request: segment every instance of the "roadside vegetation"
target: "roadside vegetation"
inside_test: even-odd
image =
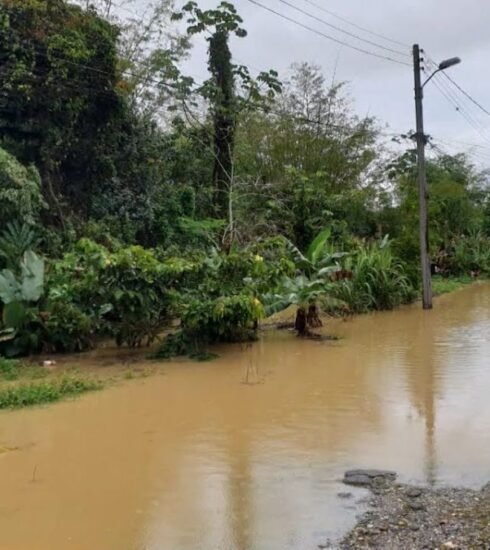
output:
[[[247,67],[234,63],[230,39],[246,39],[244,24],[232,3],[222,2],[216,10],[203,10],[193,1],[177,12],[171,0],[157,1],[143,26],[136,18],[121,22],[104,0],[79,5],[61,0],[4,0],[0,17],[1,88],[0,113],[0,355],[9,358],[32,355],[83,352],[110,338],[127,348],[157,346],[156,357],[187,355],[201,359],[212,357],[207,350],[213,343],[253,341],[263,318],[292,305],[296,308],[295,328],[299,336],[310,337],[321,324],[323,312],[339,315],[389,309],[415,300],[419,293],[416,160],[412,142],[396,150],[384,145],[380,121],[357,115],[346,85],[307,63],[295,64],[287,75],[267,70],[253,76]],[[474,167],[465,155],[439,155],[429,158],[431,254],[437,294],[490,273],[490,199],[487,174]],[[0,408],[43,402],[95,388],[98,384],[74,379],[33,382],[42,372],[34,369],[25,384],[0,388]],[[208,42],[208,79],[201,83],[180,69],[196,35],[203,35]],[[0,368],[2,380],[30,373],[6,361]]]
[[[93,377],[70,374],[63,372],[54,372],[42,366],[33,365],[12,359],[0,358],[0,409],[11,409],[53,402],[68,397],[72,397],[101,387],[101,382]]]

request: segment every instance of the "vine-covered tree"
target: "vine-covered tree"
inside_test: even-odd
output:
[[[0,14],[0,57],[2,68],[0,75],[1,141],[3,146],[25,163],[35,163],[41,175],[44,195],[50,205],[50,211],[60,224],[63,220],[63,199],[67,198],[82,211],[93,189],[90,174],[101,174],[102,164],[95,165],[95,160],[100,158],[100,133],[121,113],[122,103],[117,90],[118,80],[116,50],[117,29],[89,10],[85,11],[61,0],[9,0],[4,2]]]

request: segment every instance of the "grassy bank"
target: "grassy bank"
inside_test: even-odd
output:
[[[19,361],[0,358],[0,409],[10,409],[55,402],[64,398],[78,395],[102,387],[102,383],[92,377],[77,375],[72,373],[52,371],[45,367],[26,364]]]
[[[467,286],[475,281],[475,279],[469,276],[451,277],[446,278],[439,276],[434,276],[432,280],[432,286],[434,295],[440,295],[456,291]]]

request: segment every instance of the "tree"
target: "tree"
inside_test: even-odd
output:
[[[3,92],[0,102],[0,142],[24,164],[34,163],[41,174],[43,193],[50,206],[51,220],[63,224],[63,198],[69,198],[82,210],[92,189],[92,181],[86,172],[102,173],[101,165],[94,167],[94,160],[100,158],[99,148],[103,130],[121,110],[122,100],[117,90],[118,82],[116,48],[118,29],[100,18],[91,10],[86,11],[60,0],[9,0],[3,3],[0,19],[0,59],[2,66],[0,85]]]
[[[4,228],[8,222],[15,220],[21,220],[29,224],[33,224],[37,221],[43,205],[40,188],[41,186],[39,174],[33,166],[26,167],[19,163],[14,157],[4,150],[0,148],[0,227]]]
[[[233,65],[229,43],[230,36],[244,37],[248,34],[241,26],[243,20],[238,14],[233,4],[225,1],[221,2],[217,9],[204,11],[198,7],[197,2],[191,1],[184,6],[182,12],[174,14],[174,20],[182,19],[187,13],[188,32],[190,36],[207,31],[211,34],[208,38],[208,68],[212,78],[196,90],[203,98],[209,102],[213,128],[213,153],[214,157],[212,181],[214,188],[214,200],[215,212],[218,217],[224,217],[229,210],[231,190],[233,186],[234,169],[235,132],[239,114],[248,108],[254,108],[273,98],[276,93],[280,92],[281,88],[276,71],[262,72],[255,79],[251,78],[248,67]],[[263,84],[267,88],[264,94],[261,89]],[[239,88],[243,95],[236,93]]]
[[[344,85],[337,83],[327,84],[318,67],[301,64],[293,66],[293,74],[268,114],[257,110],[242,118],[237,131],[237,161],[236,172],[240,178],[260,181],[249,201],[242,205],[241,217],[248,222],[251,218],[258,231],[272,233],[278,231],[290,237],[303,250],[325,224],[333,222],[355,224],[357,217],[346,215],[354,204],[362,205],[358,210],[362,210],[368,194],[375,196],[377,184],[374,175],[378,151],[376,147],[377,133],[374,119],[368,118],[361,119],[354,114],[344,91]],[[373,232],[372,226],[366,229],[367,221],[361,229],[367,232]]]

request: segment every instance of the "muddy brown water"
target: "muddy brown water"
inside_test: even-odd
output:
[[[300,341],[289,333],[270,332],[252,347],[230,346],[220,348],[221,358],[209,363],[169,363],[162,367],[165,375],[124,382],[106,390],[47,407],[0,413],[0,490],[0,550],[140,550],[307,550],[346,530],[355,519],[357,493],[349,500],[336,495],[346,489],[339,481],[345,469],[356,466],[395,469],[404,481],[477,486],[490,478],[490,285],[481,283],[436,300],[434,311],[422,312],[418,306],[331,323],[328,330],[342,338],[334,342]]]

